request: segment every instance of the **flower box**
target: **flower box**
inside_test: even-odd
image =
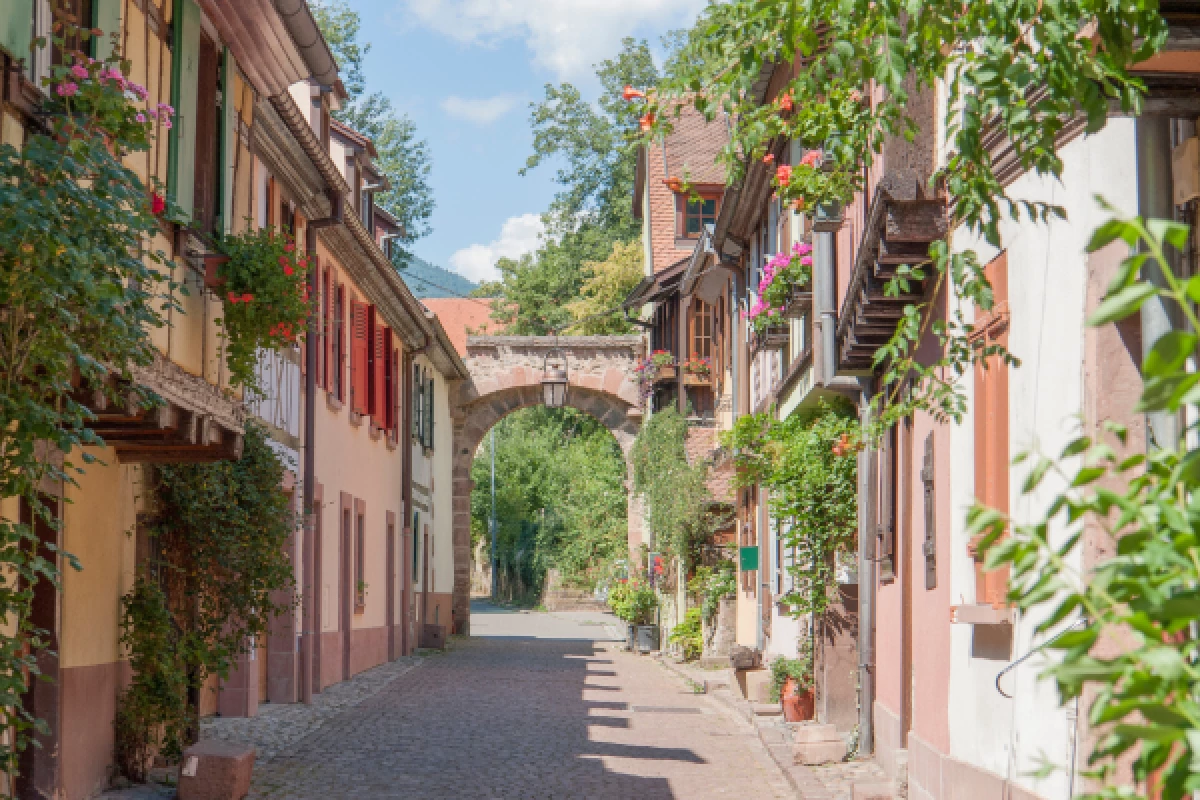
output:
[[[221,288],[225,283],[225,279],[219,276],[219,268],[230,261],[230,256],[223,254],[205,254],[201,256],[204,265],[204,285],[206,289],[216,290]]]
[[[799,319],[809,313],[813,307],[813,295],[810,285],[792,287],[791,293],[783,313],[784,317],[791,319]]]
[[[711,372],[685,372],[684,377],[684,384],[687,386],[711,386],[713,382]]]
[[[677,379],[678,371],[676,366],[672,365],[670,366],[664,366],[656,367],[654,371],[654,381],[658,382]]]

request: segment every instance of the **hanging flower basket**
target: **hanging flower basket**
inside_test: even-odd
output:
[[[256,390],[255,373],[259,349],[278,350],[295,345],[305,330],[310,307],[307,282],[309,263],[287,235],[270,227],[223,237],[218,244],[219,255],[206,260],[205,283],[217,290],[225,305],[221,323],[225,329],[227,362],[233,384]]]
[[[221,266],[225,264],[230,260],[230,256],[220,253],[206,254],[201,257],[204,264],[204,284],[205,288],[216,291],[220,289],[225,283],[225,279],[220,276],[219,271]]]
[[[770,257],[763,268],[763,276],[758,285],[758,296],[749,313],[749,319],[755,330],[760,332],[783,324],[794,294],[798,289],[811,291],[812,249],[808,243],[800,242],[792,246],[791,252],[782,252]]]

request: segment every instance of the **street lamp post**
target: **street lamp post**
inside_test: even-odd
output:
[[[490,523],[491,545],[491,572],[492,584],[491,590],[492,601],[496,600],[498,588],[497,535],[495,477],[495,432],[494,426],[490,432],[491,470],[491,516]]]

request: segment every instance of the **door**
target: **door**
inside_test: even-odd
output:
[[[426,523],[424,527],[423,537],[422,558],[422,588],[421,621],[422,625],[428,622],[428,598],[430,587],[430,571],[429,548],[430,544],[429,527]]]

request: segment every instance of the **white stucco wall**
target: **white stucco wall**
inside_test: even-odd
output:
[[[1010,452],[1013,456],[1035,445],[1046,454],[1057,454],[1075,433],[1084,395],[1084,316],[1087,264],[1084,249],[1092,231],[1107,216],[1092,200],[1096,193],[1132,212],[1137,197],[1133,121],[1115,118],[1099,135],[1074,140],[1062,149],[1065,167],[1062,183],[1024,175],[1009,188],[1012,196],[1062,205],[1069,219],[1046,225],[1005,221],[1001,226],[1003,246],[1007,249],[1011,316],[1008,348],[1022,363],[1010,372]],[[951,755],[1010,779],[1046,797],[1066,797],[1069,776],[1065,768],[1040,781],[1030,776],[1044,758],[1065,767],[1068,762],[1073,728],[1069,712],[1060,708],[1054,684],[1038,679],[1039,658],[1035,656],[1002,679],[1012,701],[998,693],[994,682],[999,671],[1037,646],[1031,635],[1039,619],[1026,617],[1016,621],[1010,658],[976,657],[974,648],[981,633],[969,625],[953,625],[951,676],[949,694]],[[951,433],[951,494],[953,510],[952,595],[956,604],[974,602],[974,563],[966,548],[965,514],[974,495],[974,422],[970,414]],[[1037,519],[1058,488],[1050,477],[1031,497],[1019,494],[1024,472],[1018,467],[1010,481],[1010,509],[1017,520]],[[951,239],[956,252],[974,247],[985,264],[998,253],[960,230]],[[1065,530],[1056,529],[1053,539],[1065,539]],[[965,380],[968,395],[973,394],[973,380]]]

